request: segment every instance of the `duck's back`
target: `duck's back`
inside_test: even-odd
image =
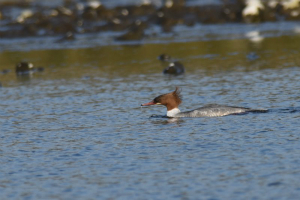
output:
[[[213,104],[209,104],[197,109],[190,111],[178,113],[175,117],[216,117],[229,115],[234,114],[240,114],[250,112],[265,112],[268,110],[258,109],[252,109],[243,107],[239,107],[223,105]]]

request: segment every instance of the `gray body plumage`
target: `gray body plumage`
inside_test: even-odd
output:
[[[181,112],[177,113],[174,117],[216,117],[229,115],[234,114],[240,114],[250,112],[267,112],[267,110],[261,109],[253,109],[241,107],[228,106],[224,105],[210,104],[203,107],[190,111],[185,112]]]

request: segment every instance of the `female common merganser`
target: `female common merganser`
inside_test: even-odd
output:
[[[164,94],[159,96],[155,98],[151,102],[140,105],[142,106],[159,105],[163,105],[167,107],[167,116],[170,117],[216,117],[229,115],[234,114],[240,114],[252,112],[267,112],[267,110],[263,109],[253,109],[241,107],[229,106],[224,105],[210,104],[200,108],[193,110],[185,112],[181,112],[178,108],[182,101],[181,100],[181,96],[178,87],[176,87],[176,90],[170,93]]]

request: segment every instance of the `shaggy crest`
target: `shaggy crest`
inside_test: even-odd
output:
[[[176,87],[175,91],[171,93],[175,96],[175,100],[177,104],[178,102],[178,105],[180,105],[182,101],[181,89],[180,91],[179,87]]]

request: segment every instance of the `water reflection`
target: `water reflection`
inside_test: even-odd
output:
[[[168,117],[165,115],[152,115],[151,114],[150,119],[153,124],[159,124],[163,125],[174,124],[179,125],[183,123],[184,123],[184,119],[182,118],[174,118]],[[158,119],[160,120],[155,120]]]
[[[227,40],[203,42],[172,43],[167,45],[163,44],[150,44],[137,47],[129,46],[123,46],[117,47],[111,46],[98,48],[78,49],[45,50],[21,52],[11,52],[7,51],[0,53],[1,64],[0,69],[6,72],[0,74],[1,79],[4,85],[8,82],[16,80],[15,71],[15,65],[21,60],[28,60],[37,66],[44,66],[46,70],[42,73],[37,73],[31,78],[40,77],[47,79],[71,79],[86,76],[93,78],[105,78],[110,79],[118,76],[122,77],[137,76],[147,78],[147,75],[154,73],[161,77],[163,68],[166,66],[156,59],[162,52],[166,52],[182,62],[186,68],[186,74],[184,77],[179,76],[175,78],[180,84],[188,82],[186,75],[196,74],[199,78],[219,72],[238,69],[246,71],[250,70],[271,69],[291,66],[297,66],[299,63],[298,50],[299,37],[280,37],[278,38],[268,38],[264,40],[263,45],[259,47],[250,45],[247,40]],[[165,81],[172,81],[173,77],[166,76]],[[157,81],[164,82],[161,78]]]
[[[300,107],[287,107],[285,108],[279,108],[270,110],[273,112],[280,113],[299,113],[300,111]]]

